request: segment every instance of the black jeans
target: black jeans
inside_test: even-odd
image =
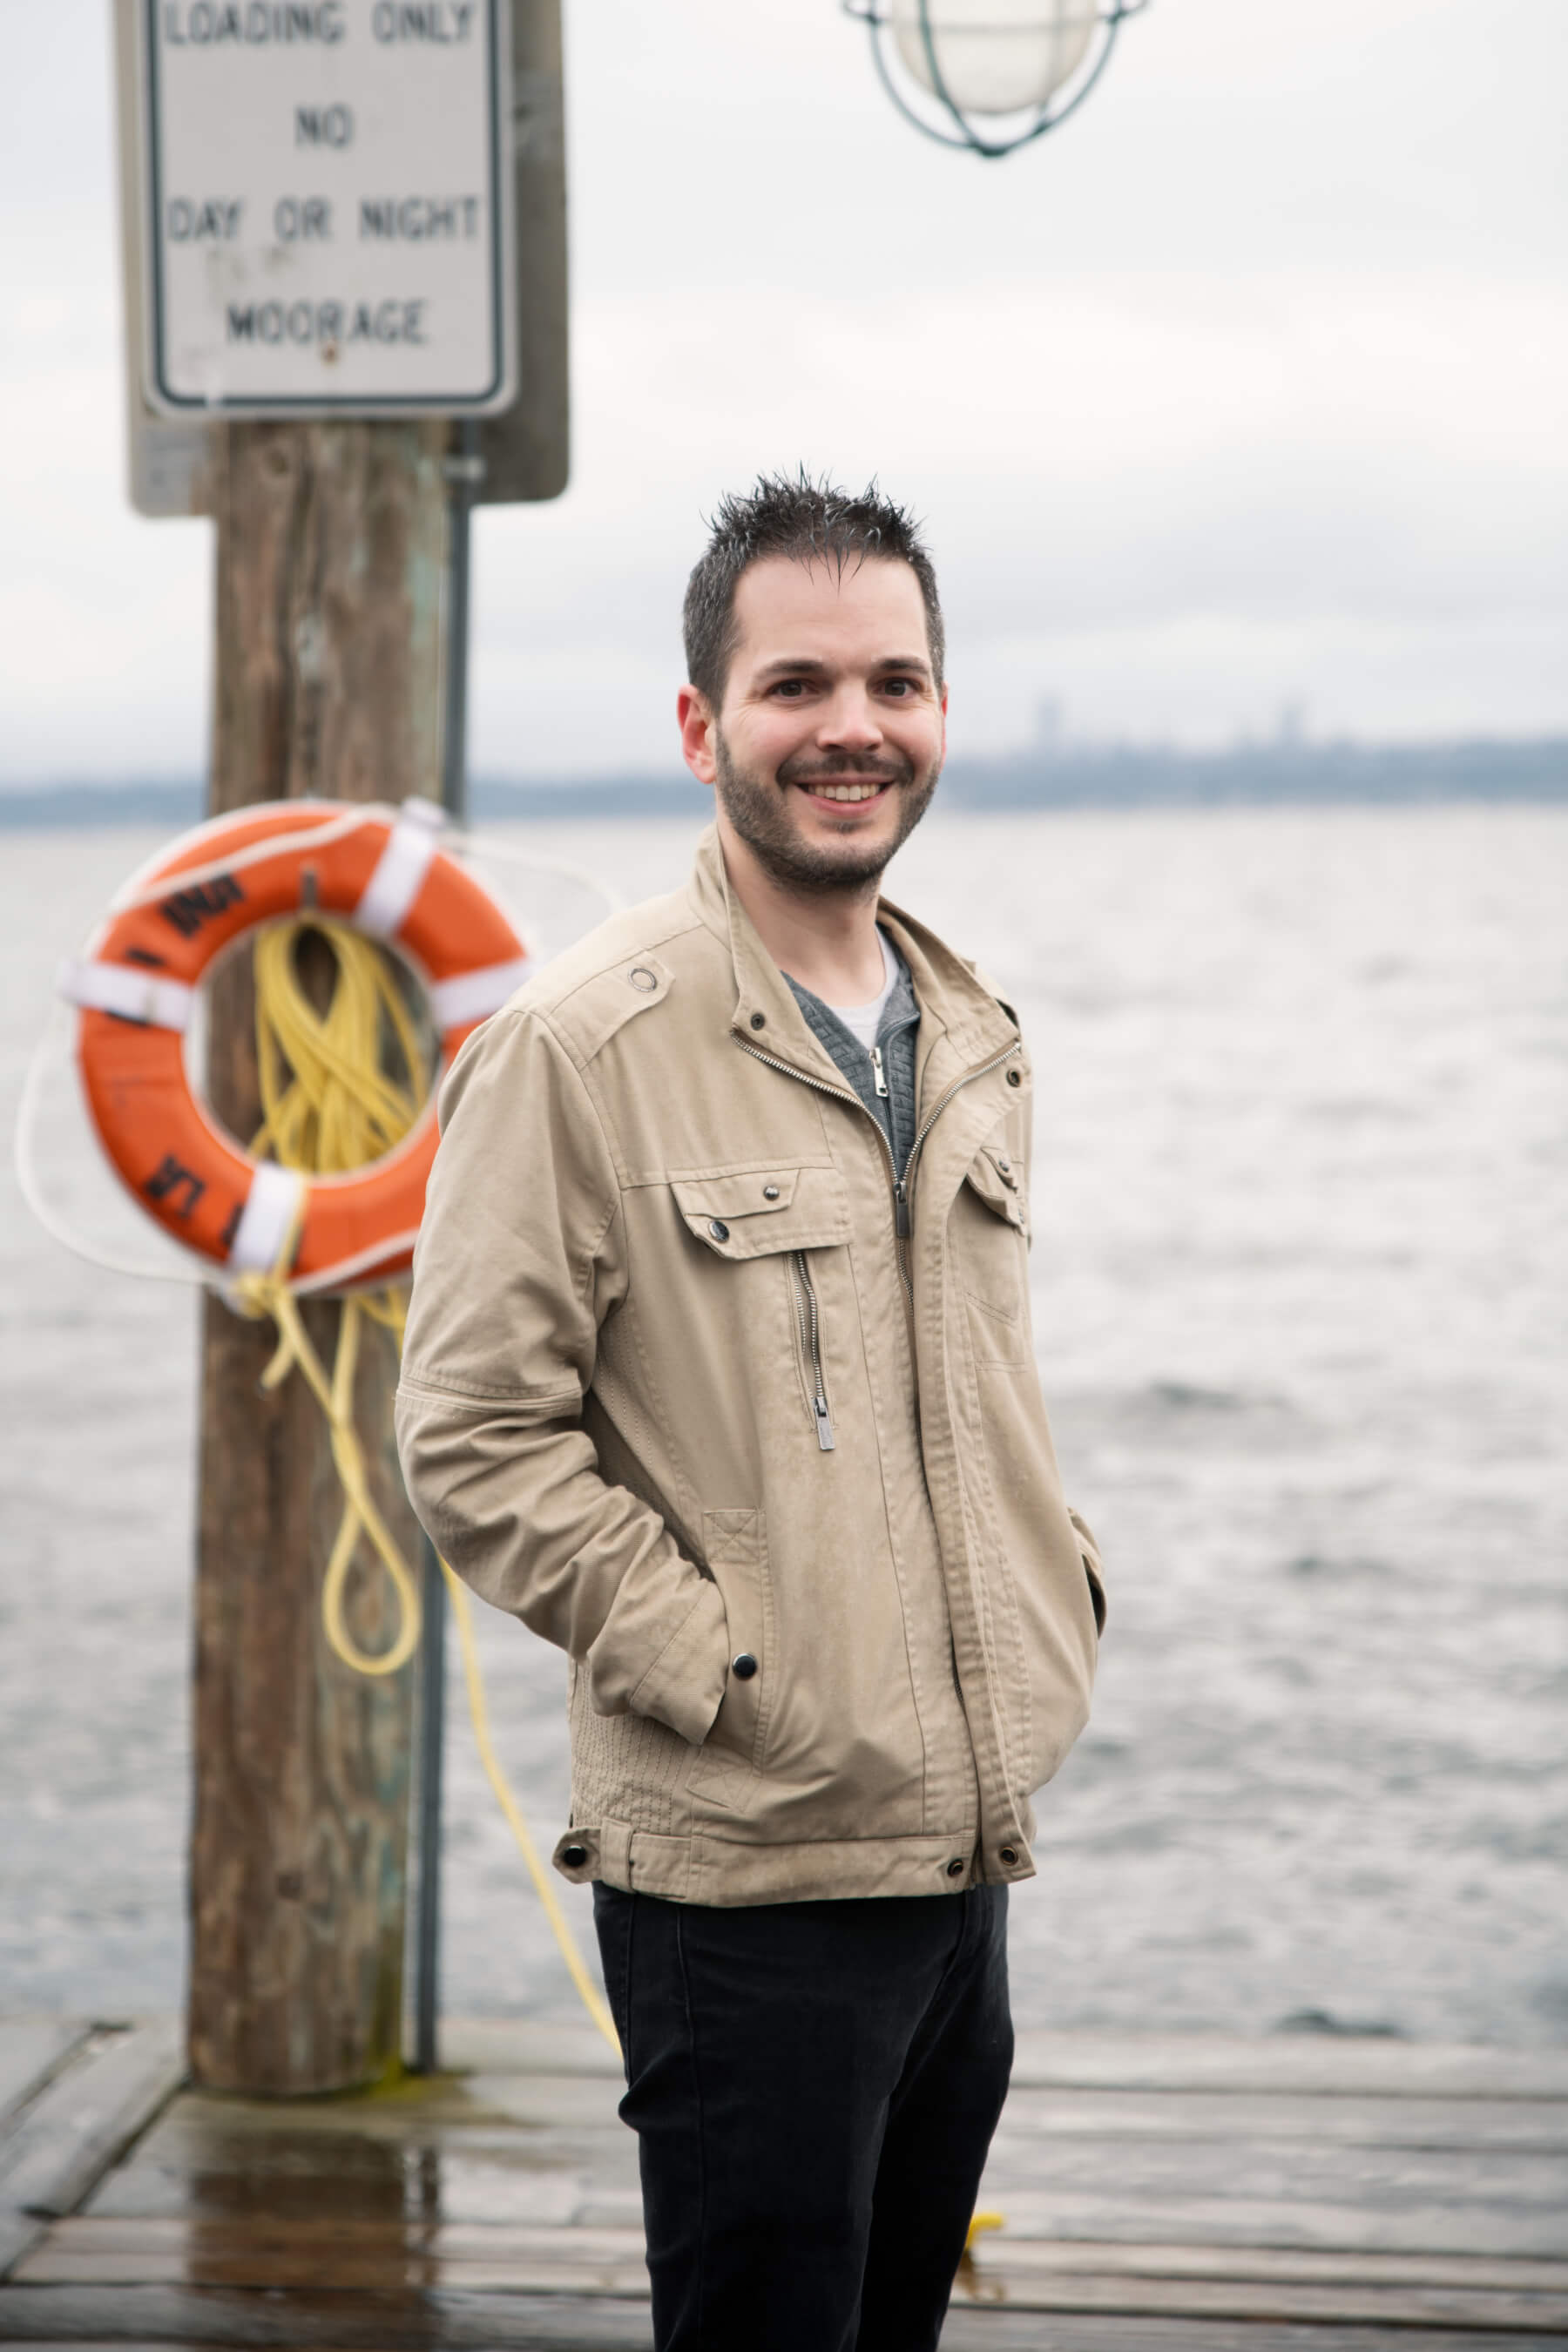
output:
[[[637,2133],[657,2352],[931,2352],[937,2343],[990,2141],[1005,2095],[1013,2052],[1005,1953],[1006,1887],[981,1887],[955,1895],[819,1901],[731,1909],[680,1904],[595,1885],[595,1914],[609,1998],[626,2054],[628,2087],[619,2113]]]

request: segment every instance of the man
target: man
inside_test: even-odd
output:
[[[688,889],[615,918],[532,982],[464,1048],[442,1093],[442,1139],[418,1250],[397,1423],[409,1490],[437,1547],[477,1591],[568,1653],[574,1805],[556,1865],[594,1886],[596,1927],[639,2140],[656,2342],[664,2352],[912,2352],[935,2345],[1011,2063],[1005,1939],[1007,1885],[1032,1874],[1030,1793],[1053,1773],[1086,1718],[1102,1604],[1093,1538],[1063,1503],[1033,1358],[1026,1275],[1029,1066],[1013,1013],[967,962],[879,895],[879,877],[931,800],[946,742],[942,626],[931,564],[909,518],[874,492],[853,499],[802,480],[767,480],[722,506],[685,600],[689,680],[678,705],[684,756],[718,803]]]

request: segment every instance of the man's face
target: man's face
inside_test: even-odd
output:
[[[690,688],[680,698],[683,744],[692,771],[719,793],[721,830],[739,837],[775,884],[797,892],[859,891],[872,885],[929,805],[944,753],[946,697],[932,676],[923,600],[910,565],[888,559],[807,563],[770,557],[748,568],[738,583],[735,604],[736,643],[718,714]]]

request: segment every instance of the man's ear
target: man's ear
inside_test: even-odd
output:
[[[704,784],[711,785],[716,782],[717,765],[713,746],[717,720],[706,696],[689,683],[681,688],[678,697],[678,719],[683,756],[692,773]]]

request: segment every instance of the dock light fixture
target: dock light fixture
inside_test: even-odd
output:
[[[894,104],[915,127],[938,142],[992,160],[1011,152],[1057,127],[1086,100],[1108,63],[1122,22],[1148,5],[1148,0],[841,0],[845,12],[868,25],[877,70]]]

